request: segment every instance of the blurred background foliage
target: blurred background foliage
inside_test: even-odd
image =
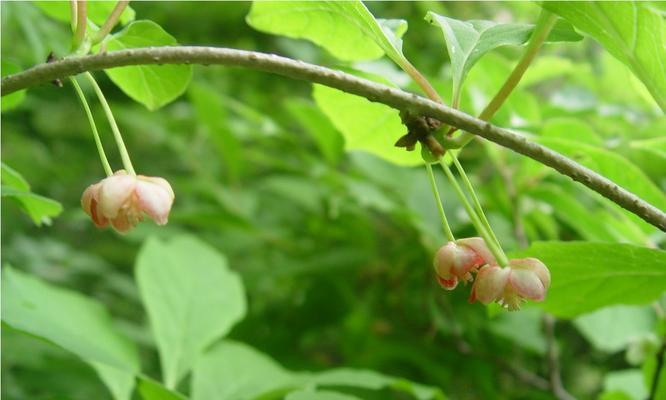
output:
[[[370,369],[440,388],[453,399],[554,398],[547,385],[552,367],[549,349],[557,348],[564,386],[579,398],[642,399],[647,392],[645,378],[654,368],[654,348],[663,329],[663,306],[611,306],[571,320],[557,320],[554,339],[544,328],[544,312],[534,307],[511,315],[468,303],[466,290],[444,292],[437,286],[431,267],[431,256],[444,240],[424,169],[398,167],[364,152],[345,152],[343,137],[313,102],[311,85],[268,74],[233,68],[196,66],[187,94],[155,112],[129,99],[101,73],[95,74],[109,99],[139,174],[167,177],[176,192],[176,201],[166,228],[144,222],[128,235],[96,230],[78,204],[83,189],[103,176],[85,116],[71,87],[40,86],[30,89],[20,105],[2,114],[2,161],[24,177],[33,192],[61,202],[64,212],[39,227],[12,201],[2,202],[2,263],[98,300],[112,313],[115,327],[139,345],[142,371],[158,380],[159,361],[133,276],[133,264],[146,237],[170,238],[189,232],[227,256],[229,267],[241,275],[247,298],[247,315],[227,336],[262,351],[288,369],[317,371],[340,366]],[[566,153],[566,145],[576,144],[569,154],[621,174],[627,161],[663,192],[666,187],[666,120],[643,85],[626,68],[588,37],[581,42],[547,45],[493,123],[534,134],[544,143]],[[460,156],[475,184],[489,218],[507,252],[540,240],[585,240],[628,243],[651,247],[664,246],[663,235],[599,196],[531,160],[487,142],[475,141]],[[387,60],[344,64],[309,42],[259,33],[245,23],[250,3],[132,2],[138,19],[149,17],[183,44],[218,46],[271,52],[323,65],[360,69],[416,91],[405,75]],[[4,326],[2,332],[2,396],[7,399],[100,399],[110,396],[91,368],[60,348]],[[428,10],[455,18],[534,23],[540,10],[536,3],[494,3],[371,2],[368,6],[376,17],[407,19],[404,54],[430,78],[446,99],[450,91],[448,59],[441,33],[422,20]],[[69,52],[69,26],[48,17],[33,4],[2,2],[2,74],[43,62],[51,51],[60,56]],[[520,53],[520,48],[500,48],[482,60],[467,78],[461,108],[477,115],[504,80]],[[474,236],[473,228],[443,177],[439,176],[444,204],[456,237]],[[93,109],[112,165],[121,165],[101,109],[94,100]],[[582,145],[595,147],[589,152],[575,150]],[[608,161],[608,152],[622,158]]]

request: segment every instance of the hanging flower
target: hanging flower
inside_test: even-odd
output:
[[[518,310],[522,302],[526,300],[542,301],[545,297],[550,284],[550,273],[547,267],[537,258],[511,259],[508,266],[503,268],[497,265],[488,265],[481,268],[477,275],[469,299],[470,303],[477,300],[485,305],[495,301],[510,310]]]
[[[497,264],[496,260],[481,237],[472,237],[449,242],[438,250],[434,258],[433,265],[436,272],[438,281],[444,289],[451,290],[457,286],[459,280],[466,281],[470,281],[473,279],[471,272],[486,264]]]
[[[112,175],[95,184],[88,187],[84,192],[81,199],[81,204],[84,211],[90,216],[97,227],[101,228],[110,224],[117,231],[123,233],[128,231],[144,218],[144,212],[159,225],[167,224],[169,214],[175,195],[169,183],[163,178],[129,174],[124,170],[119,170]]]

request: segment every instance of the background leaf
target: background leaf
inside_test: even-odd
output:
[[[139,369],[138,355],[133,344],[116,332],[107,311],[98,303],[77,293],[49,285],[12,268],[6,265],[3,269],[2,284],[2,320],[13,328],[47,340],[75,354],[92,365],[117,399],[129,399],[134,385],[134,375]]]
[[[234,324],[244,317],[246,310],[245,296],[242,283],[236,274],[228,269],[226,259],[214,249],[192,236],[180,236],[166,242],[153,238],[147,240],[138,256],[136,264],[136,280],[150,320],[152,330],[160,355],[164,382],[168,388],[173,388],[190,369],[205,348],[217,339],[227,334]]]
[[[26,90],[21,90],[3,97],[0,105],[2,113],[16,107],[24,100],[26,94]],[[20,72],[22,69],[19,65],[8,60],[2,59],[1,64],[2,76],[4,77],[8,75]]]
[[[551,271],[552,283],[546,301],[537,304],[546,311],[563,318],[570,318],[608,305],[621,304],[643,304],[659,297],[666,289],[666,252],[659,250],[623,244],[576,242],[536,242],[530,248],[512,253],[510,257],[536,257],[545,263]]]
[[[174,100],[185,91],[191,79],[192,67],[188,65],[140,65],[115,68],[105,70],[110,79],[128,95],[133,99],[143,104],[150,110],[155,110]],[[108,51],[121,50],[130,48],[156,46],[168,46],[177,45],[177,41],[157,24],[151,21],[144,20],[134,22],[118,33],[112,36],[104,42]]]
[[[608,352],[616,352],[624,349],[631,341],[639,338],[643,335],[650,333],[654,330],[656,324],[655,317],[652,307],[648,306],[619,306],[607,307],[594,312],[577,317],[573,322],[578,329],[597,349]]]
[[[588,34],[603,45],[608,52],[631,68],[634,73],[645,85],[665,113],[666,111],[666,53],[663,17],[654,12],[640,2],[602,2],[587,1],[574,3],[566,2],[544,2],[542,6],[566,19],[579,29]]]
[[[2,185],[0,189],[0,196],[4,198],[9,198],[15,200],[20,204],[21,208],[32,220],[35,224],[39,226],[43,224],[50,225],[52,217],[58,216],[62,212],[63,208],[59,202],[30,192],[30,187],[26,180],[16,171],[2,162],[2,174],[1,172]]]

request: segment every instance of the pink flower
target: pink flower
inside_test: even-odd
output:
[[[175,195],[169,183],[164,178],[128,174],[123,170],[119,170],[112,175],[95,184],[88,187],[84,192],[81,199],[81,204],[84,211],[90,216],[97,227],[102,228],[110,224],[117,231],[123,233],[128,231],[144,218],[144,212],[159,225],[167,224],[169,214]]]
[[[438,281],[444,289],[451,290],[457,286],[459,280],[466,281],[472,281],[472,276],[471,272],[483,265],[497,263],[494,257],[481,237],[472,237],[449,242],[438,250],[433,261],[433,265],[437,274]]]
[[[521,303],[527,299],[538,301],[542,301],[545,297],[550,284],[550,274],[548,268],[537,258],[511,259],[508,266],[503,268],[497,265],[488,265],[479,270],[470,295],[469,302],[477,300],[484,304],[488,304],[494,301],[511,310],[518,310]]]

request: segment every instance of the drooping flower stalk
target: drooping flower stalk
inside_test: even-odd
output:
[[[434,174],[430,163],[426,161],[425,164],[432,190],[435,198],[441,221],[444,233],[449,241],[455,241],[455,238],[448,223],[448,222],[442,203],[440,195],[438,190]]]
[[[107,158],[91,111],[87,101],[84,94],[75,78],[71,76],[70,80],[82,104],[84,109],[93,134],[94,139],[102,165],[107,176],[113,175],[113,171],[109,163]]]
[[[104,110],[110,125],[121,156],[124,168],[132,175],[136,175],[135,171],[132,164],[121,134],[114,117],[109,105],[101,89],[90,72],[85,72],[84,75],[89,81],[93,88]]]

